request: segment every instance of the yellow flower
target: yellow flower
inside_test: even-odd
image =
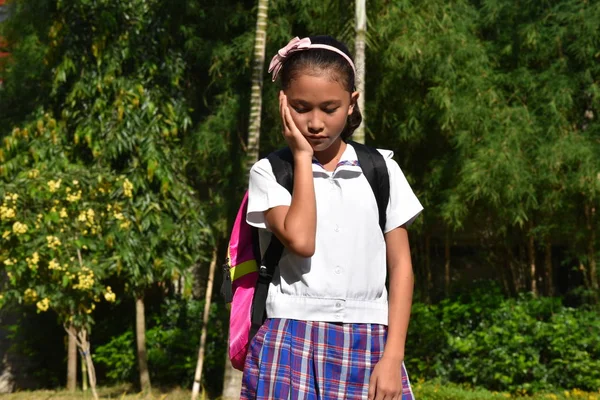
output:
[[[127,221],[125,221],[120,224],[120,228],[123,229],[128,229],[130,227],[131,223],[128,219]]]
[[[5,231],[2,236],[3,239],[7,239],[10,236],[11,232],[12,231]]]
[[[8,220],[13,218],[17,215],[14,208],[10,208],[4,204],[0,207],[0,219],[4,220],[4,219]]]
[[[44,312],[48,310],[50,302],[48,298],[44,298],[36,303],[36,305],[39,311]]]
[[[79,184],[78,180],[74,180],[72,181],[73,185],[77,186]]]
[[[123,192],[125,196],[131,198],[132,196],[133,184],[127,179],[125,179],[123,183]]]
[[[92,270],[84,266],[81,270],[77,275],[78,279],[78,284],[73,285],[73,289],[87,290],[93,287],[94,283],[94,274]]]
[[[4,264],[8,266],[13,265],[17,263],[17,261],[14,257],[13,259],[7,258],[4,262]]]
[[[53,259],[53,260],[50,261],[48,265],[48,269],[53,270],[60,270],[60,264]]]
[[[30,288],[26,289],[24,293],[24,297],[26,302],[32,302],[36,301],[38,296],[36,291],[33,289]]]
[[[67,201],[72,202],[70,203],[76,202],[81,199],[82,191],[80,190],[75,194],[68,194],[67,197]]]
[[[47,184],[51,193],[53,193],[57,191],[60,187],[61,183],[61,179],[60,179],[57,181],[52,180],[47,182]]]
[[[5,199],[14,202],[16,202],[19,196],[18,194],[15,194],[8,192],[5,195]]]
[[[59,216],[61,217],[59,218],[68,218],[68,214],[65,208],[63,207],[60,212]]]
[[[105,294],[104,292],[104,297],[107,302],[115,302],[116,300],[116,294],[112,292],[111,287],[107,285],[106,290],[107,290]]]
[[[123,214],[121,213],[115,213],[114,216],[115,219],[119,220],[123,220],[124,218]]]
[[[58,247],[62,244],[60,240],[55,236],[47,236],[46,238],[48,243],[48,247],[52,249],[56,249]]]
[[[33,169],[28,172],[28,178],[33,179],[38,177],[39,175],[39,171],[37,169]]]
[[[85,212],[81,212],[77,219],[80,222],[85,222],[87,218],[86,219],[86,214]]]
[[[27,232],[28,228],[28,226],[18,221],[13,224],[13,232],[17,235],[23,234]]]
[[[27,262],[29,268],[33,270],[37,270],[39,261],[39,255],[36,251],[34,254],[33,252],[32,258],[26,258],[26,262]]]

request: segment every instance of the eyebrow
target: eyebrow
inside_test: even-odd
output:
[[[324,102],[323,102],[318,106],[325,107],[332,105],[338,106],[342,104],[340,100],[329,100]],[[295,103],[302,106],[309,107],[314,106],[310,103],[306,101],[298,99],[290,99],[290,102]]]

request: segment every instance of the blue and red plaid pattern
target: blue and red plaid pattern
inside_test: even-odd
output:
[[[241,399],[285,399],[294,400],[367,399],[371,371],[383,354],[387,331],[387,327],[375,324],[340,324],[321,322],[312,322],[282,319],[268,319],[253,339],[245,362]],[[407,373],[403,364],[401,373],[402,381],[402,400],[414,400]]]

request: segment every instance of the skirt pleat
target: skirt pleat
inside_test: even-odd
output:
[[[342,324],[281,319],[268,319],[253,339],[245,363],[241,399],[338,400],[367,399],[370,377],[373,369],[383,354],[387,332],[386,326],[375,324]],[[406,370],[403,363],[401,372],[402,386],[402,400],[415,400],[412,391]]]

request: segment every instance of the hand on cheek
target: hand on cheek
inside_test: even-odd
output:
[[[283,91],[280,91],[279,100],[280,113],[282,118],[283,132],[284,137],[294,155],[306,154],[312,158],[313,154],[313,148],[301,132],[297,127],[293,119],[288,105],[287,98]]]

